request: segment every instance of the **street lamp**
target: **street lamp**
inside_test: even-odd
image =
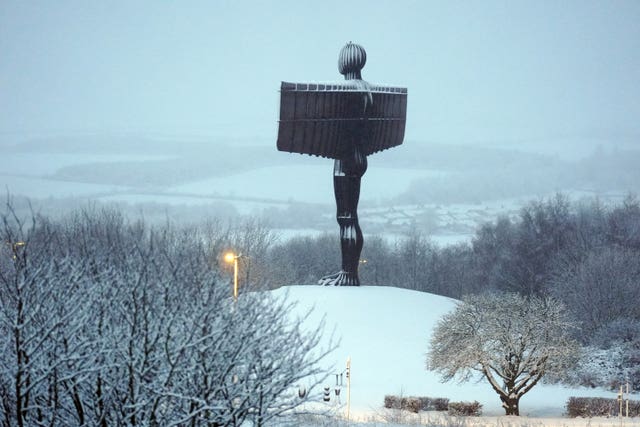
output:
[[[9,241],[4,242],[10,247],[13,253],[12,257],[15,261],[17,258],[17,251],[19,247],[21,247],[26,246],[26,242],[22,241],[18,241],[13,243]]]
[[[240,254],[236,255],[236,254],[232,252],[227,252],[224,257],[224,260],[228,263],[233,263],[234,267],[234,272],[233,293],[234,301],[237,301],[238,295],[238,259],[243,256]]]

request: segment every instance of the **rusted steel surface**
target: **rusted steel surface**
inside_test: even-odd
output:
[[[382,86],[347,83],[331,83],[323,84],[282,82],[281,91],[280,116],[277,146],[277,150],[340,159],[352,150],[352,145],[358,143],[364,154],[369,155],[402,144],[405,130],[407,103],[407,89],[402,87]]]

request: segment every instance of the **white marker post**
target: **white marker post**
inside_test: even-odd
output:
[[[629,382],[627,382],[626,385],[626,418],[629,418],[629,395],[630,391],[629,386]]]
[[[350,420],[350,394],[351,372],[351,358],[350,355],[347,359],[346,366],[347,389],[347,414],[346,418],[348,423]]]
[[[621,423],[622,423],[623,413],[623,387],[621,384],[620,386],[617,398],[619,405],[619,418]]]

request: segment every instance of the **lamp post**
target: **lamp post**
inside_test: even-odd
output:
[[[12,252],[12,259],[15,260],[17,259],[17,251],[19,247],[21,247],[26,246],[26,242],[22,241],[13,242],[13,243],[9,241],[4,242],[11,248]]]
[[[236,255],[234,252],[229,252],[224,255],[224,260],[229,263],[233,263],[234,267],[233,295],[235,301],[237,301],[238,295],[238,259],[243,256],[240,254]]]

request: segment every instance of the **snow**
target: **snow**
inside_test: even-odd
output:
[[[215,177],[169,188],[170,192],[189,194],[210,194],[214,192],[222,196],[234,197],[241,194],[243,197],[252,198],[268,197],[277,200],[293,200],[310,203],[319,202],[325,202],[333,199],[332,180],[332,166],[329,162],[325,167],[315,166],[280,166],[261,168],[223,177]]]
[[[71,197],[98,198],[104,194],[110,194],[127,190],[126,187],[114,185],[95,184],[47,179],[30,176],[26,176],[6,175],[0,174],[0,190],[4,196],[4,191],[8,190],[8,193],[13,195],[20,194],[35,198],[58,198]]]
[[[380,92],[387,93],[391,92],[402,93],[406,93],[407,89],[401,85],[389,85],[377,83],[373,84],[365,80],[354,79],[352,80],[318,81],[296,82],[281,82],[288,86],[294,86],[286,88],[289,90],[308,91],[361,91]],[[311,90],[308,86],[312,86]]]
[[[322,161],[317,165],[296,165],[294,160],[291,165],[266,167],[247,171],[229,176],[211,178],[168,188],[168,192],[205,195],[214,192],[220,195],[232,197],[239,194],[248,198],[267,198],[284,201],[294,200],[299,202],[314,203],[325,203],[334,199],[333,188],[333,163],[329,161]],[[440,176],[445,172],[421,170],[411,170],[395,168],[376,167],[368,170],[362,180],[361,187],[361,201],[376,201],[396,196],[409,188],[410,184],[415,180],[436,175]]]
[[[172,206],[194,206],[227,205],[232,208],[238,213],[244,215],[250,215],[258,213],[268,208],[283,208],[284,203],[272,203],[261,201],[256,201],[218,197],[214,195],[192,195],[172,193],[165,193],[158,191],[145,193],[133,191],[123,191],[116,194],[111,194],[98,197],[98,199],[104,202],[110,202],[125,203],[133,206],[143,203],[153,203],[164,204]]]
[[[87,154],[53,153],[15,152],[4,153],[0,160],[0,171],[5,174],[11,174],[31,176],[39,176],[50,175],[65,167],[84,164],[141,161],[154,161],[165,160],[171,158],[170,156],[156,155],[108,154]]]
[[[351,412],[361,419],[367,419],[381,412],[384,396],[388,394],[411,396],[445,397],[453,401],[479,401],[483,406],[483,414],[490,416],[500,416],[504,414],[497,395],[485,381],[472,381],[461,384],[455,382],[441,383],[437,375],[425,369],[425,355],[432,330],[439,319],[455,307],[456,300],[436,295],[391,287],[339,287],[293,286],[271,291],[279,295],[287,293],[290,299],[299,302],[291,316],[299,316],[311,307],[315,307],[314,312],[304,322],[310,328],[314,328],[325,315],[326,323],[324,339],[327,343],[333,329],[340,340],[337,349],[330,355],[326,367],[332,367],[331,373],[339,373],[344,370],[347,358],[351,356]],[[597,396],[615,398],[615,393],[604,390],[581,388],[572,388],[556,385],[539,384],[521,398],[520,407],[521,415],[537,417],[562,417],[568,398],[572,396]],[[335,388],[335,375],[327,379],[327,386]]]

